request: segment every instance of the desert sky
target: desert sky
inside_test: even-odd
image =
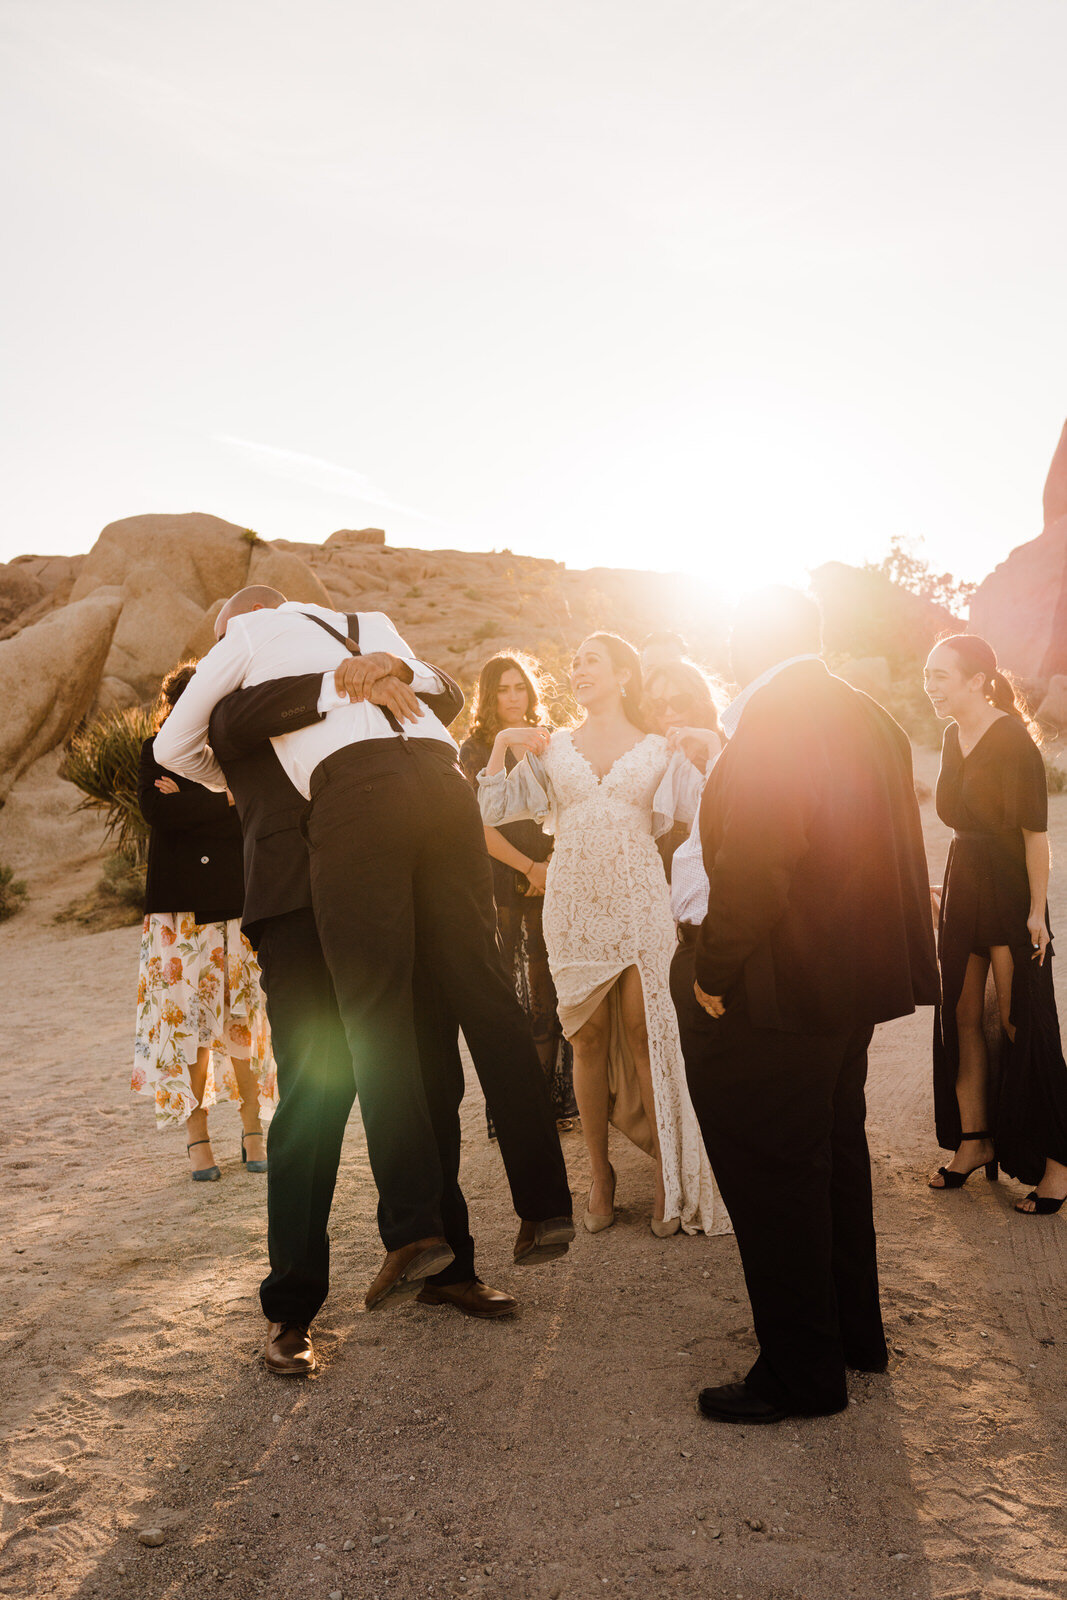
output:
[[[1058,0],[692,0],[411,0],[390,7],[364,0],[190,0],[168,8],[125,0],[5,0],[1,7],[4,250],[0,263],[5,362],[0,554],[86,550],[105,521],[145,511],[211,511],[274,538],[321,539],[337,527],[385,526],[394,544],[513,550],[585,564],[683,569],[730,590],[833,559],[878,559],[895,533],[924,540],[930,562],[975,579],[1040,529],[1040,488],[1065,413],[1067,236],[1062,88],[1067,12]]]

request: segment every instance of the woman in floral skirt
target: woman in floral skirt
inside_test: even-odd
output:
[[[158,1128],[184,1126],[192,1179],[211,1182],[221,1176],[208,1135],[208,1111],[220,1098],[239,1102],[242,1122],[241,1158],[249,1172],[264,1172],[268,1166],[260,1111],[276,1102],[275,1072],[258,964],[240,929],[243,900],[242,840],[239,822],[228,793],[215,793],[166,771],[154,760],[152,739],[142,745],[138,800],[150,834],[138,995],[133,1090],[153,1096]],[[195,667],[187,663],[167,676],[161,690],[157,730],[192,677]]]

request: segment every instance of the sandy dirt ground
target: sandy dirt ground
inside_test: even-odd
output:
[[[565,1260],[525,1272],[510,1261],[514,1221],[476,1086],[464,1103],[465,1173],[483,1278],[522,1297],[518,1320],[491,1325],[406,1300],[365,1315],[361,1296],[379,1261],[373,1194],[358,1117],[349,1126],[333,1220],[333,1293],[316,1327],[322,1374],[303,1386],[270,1377],[260,1366],[265,1181],[241,1173],[236,1109],[212,1113],[221,1183],[193,1186],[179,1135],[157,1136],[147,1103],[128,1092],[138,931],[78,932],[50,920],[96,874],[97,862],[69,860],[71,842],[57,818],[55,844],[31,875],[32,904],[0,930],[0,1262],[5,1292],[0,1334],[0,1592],[6,1595],[142,1600],[213,1595],[405,1600],[409,1597],[711,1597],[719,1599],[1003,1600],[1067,1595],[1067,1218],[1024,1219],[1009,1209],[1021,1186],[975,1179],[961,1194],[931,1194],[930,1012],[880,1029],[871,1055],[870,1124],[891,1372],[853,1380],[846,1414],[764,1430],[715,1427],[696,1412],[698,1388],[743,1373],[755,1347],[733,1238],[654,1240],[648,1228],[650,1177],[644,1157],[617,1141],[621,1214],[614,1230],[578,1239]],[[578,1205],[588,1180],[579,1133],[564,1141]],[[934,876],[944,861],[945,837],[928,802],[923,808]],[[1052,801],[1054,839],[1067,863],[1067,796]],[[1067,864],[1054,883],[1053,924],[1067,928]],[[159,1527],[164,1543],[148,1549],[136,1535]]]

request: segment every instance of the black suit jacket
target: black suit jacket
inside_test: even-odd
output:
[[[150,827],[145,898],[145,912],[192,912],[198,923],[224,921],[243,916],[242,836],[237,811],[224,796],[166,770],[154,760],[152,738],[142,744],[139,770],[138,801],[142,815]],[[166,776],[178,784],[178,794],[164,794],[154,786],[157,779]]]
[[[209,723],[209,741],[234,797],[243,830],[245,895],[243,931],[255,947],[263,920],[311,905],[307,849],[299,828],[308,803],[291,782],[275,754],[270,738],[323,720],[316,707],[322,685],[322,673],[277,679],[235,691],[216,704]],[[421,697],[443,724],[451,723],[463,708],[464,694],[447,673],[433,668],[446,687],[442,694]]]
[[[698,936],[695,967],[698,983],[709,994],[744,1000],[754,1025],[808,1033],[840,1032],[902,1015],[938,1000],[938,978],[930,909],[928,873],[907,735],[876,702],[829,673],[822,661],[804,661],[786,668],[754,695],[708,780],[701,806],[700,829],[710,886],[709,911]]]

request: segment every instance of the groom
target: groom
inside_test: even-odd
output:
[[[907,736],[882,707],[829,672],[819,657],[822,624],[816,603],[790,588],[773,588],[752,596],[738,611],[731,641],[734,675],[744,688],[721,719],[729,742],[709,776],[694,833],[675,855],[672,884],[680,937],[671,975],[690,1092],[713,1168],[735,1228],[761,1353],[745,1380],[704,1389],[699,1406],[712,1419],[750,1424],[839,1411],[847,1405],[846,1368],[883,1372],[888,1360],[880,1310],[864,1094],[868,1047],[875,1024],[937,1001],[938,981],[929,910],[928,875]]]

